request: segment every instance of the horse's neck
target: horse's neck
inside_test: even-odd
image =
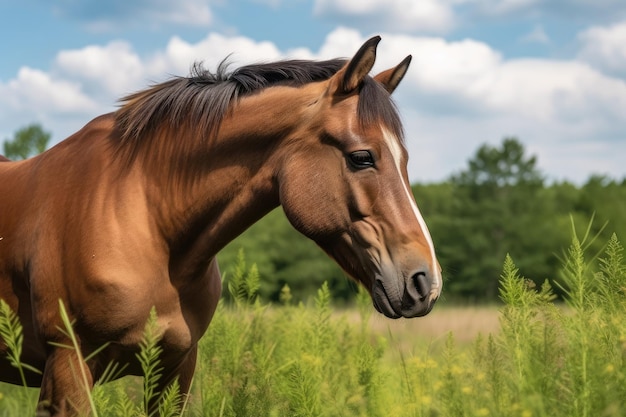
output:
[[[201,263],[213,256],[228,243],[279,204],[278,188],[276,178],[284,152],[281,148],[285,137],[297,127],[298,117],[293,117],[295,105],[263,105],[267,98],[259,96],[248,99],[243,99],[223,121],[218,135],[205,155],[204,167],[201,172],[196,172],[190,186],[172,184],[161,189],[173,189],[172,195],[166,196],[167,206],[161,206],[165,228],[170,234],[172,253],[179,261],[174,260],[175,268],[183,275],[197,267],[196,262]],[[163,195],[154,197],[155,204],[163,200]],[[153,187],[156,191],[161,187]]]
[[[189,205],[187,210],[172,236],[170,243],[172,260],[173,273],[182,276],[192,275],[213,257],[227,244],[279,204],[277,194],[270,180],[264,177],[243,175],[242,169],[224,169],[196,185],[198,194],[205,193],[204,201],[197,201],[197,206]]]

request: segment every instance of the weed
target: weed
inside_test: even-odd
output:
[[[396,335],[393,331],[373,331],[370,298],[364,290],[357,297],[358,312],[339,313],[332,309],[328,285],[323,285],[310,303],[293,305],[288,288],[283,289],[280,306],[262,305],[255,293],[259,287],[256,266],[247,267],[242,253],[227,285],[232,303],[221,301],[210,328],[201,341],[196,374],[188,401],[182,406],[177,382],[157,393],[161,376],[159,333],[156,312],[152,311],[145,328],[139,359],[145,375],[143,385],[135,377],[96,387],[91,391],[92,415],[147,417],[155,403],[161,416],[241,416],[374,417],[392,415],[400,417],[489,416],[621,416],[626,414],[626,271],[622,245],[614,234],[607,243],[603,254],[588,256],[589,237],[575,237],[562,259],[563,275],[538,287],[523,277],[510,256],[505,258],[500,283],[500,295],[503,303],[499,310],[500,331],[476,336],[472,342],[458,342],[456,332],[449,332],[444,342],[424,340],[417,334]],[[6,303],[0,303],[0,335],[7,349],[7,360],[16,368],[31,369],[21,362],[21,326]],[[27,395],[19,396],[9,385],[0,385],[0,416],[32,414],[33,391],[19,386]],[[565,295],[563,302],[557,301],[550,283],[556,283]],[[123,368],[112,364],[105,379],[113,379]],[[63,330],[72,341],[72,324],[66,319]],[[436,310],[431,315],[445,315],[446,311]],[[420,348],[405,349],[408,342]],[[65,348],[78,349],[73,342]]]

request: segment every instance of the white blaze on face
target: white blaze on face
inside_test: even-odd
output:
[[[404,187],[405,195],[408,200],[416,219],[429,246],[431,260],[433,279],[431,292],[436,291],[438,295],[442,287],[442,279],[436,258],[434,246],[433,242],[426,224],[419,210],[413,197],[409,184],[405,182]],[[383,136],[394,159],[395,165],[400,179],[404,182],[401,165],[403,150],[399,138],[396,137],[387,130],[383,128]]]

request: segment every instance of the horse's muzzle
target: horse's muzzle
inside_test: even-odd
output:
[[[408,318],[424,316],[430,312],[439,296],[441,288],[433,284],[432,280],[424,272],[420,272],[413,275],[409,278],[399,282],[389,282],[390,280],[380,276],[376,278],[372,290],[372,298],[374,306],[379,312],[390,318],[398,318],[403,317]]]

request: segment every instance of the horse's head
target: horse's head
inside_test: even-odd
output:
[[[410,56],[397,66],[372,78],[367,75],[374,64],[377,45],[380,37],[369,39],[345,66],[326,82],[315,85],[317,95],[308,105],[302,126],[290,141],[290,152],[280,176],[280,199],[287,217],[298,230],[316,242],[352,276],[367,288],[378,311],[391,318],[423,316],[430,311],[441,292],[442,280],[431,237],[412,195],[407,173],[407,152],[403,142],[400,120],[390,96],[407,71]]]

